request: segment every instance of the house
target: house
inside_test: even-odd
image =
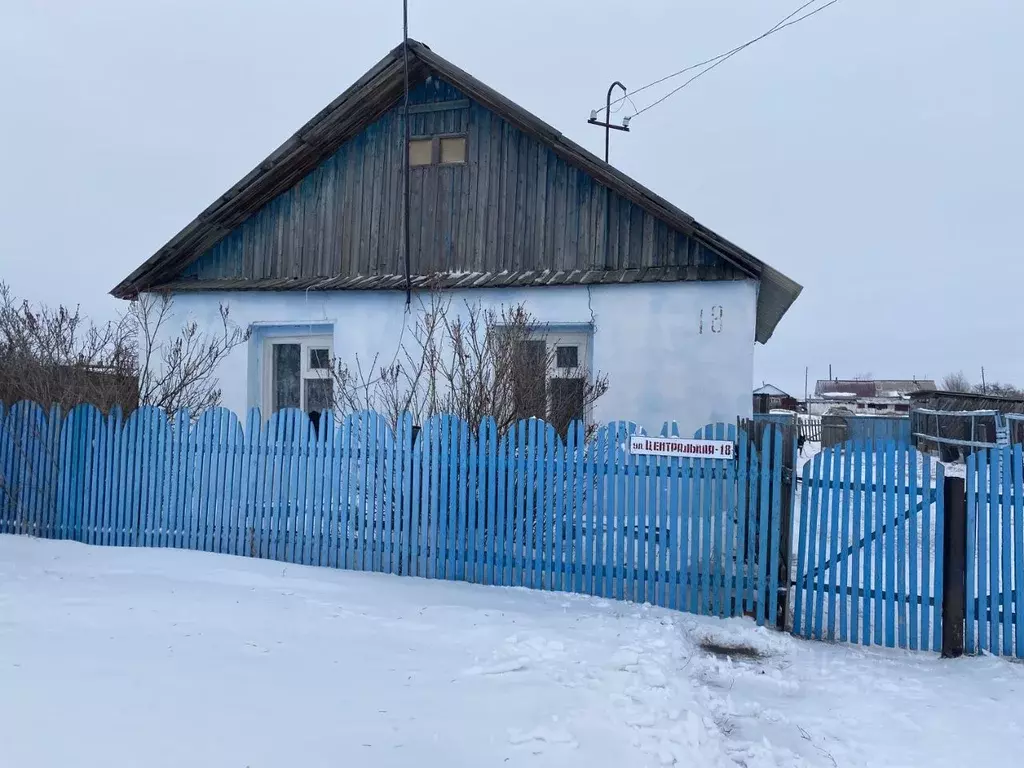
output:
[[[248,344],[233,351],[217,373],[225,405],[241,413],[251,406],[322,408],[331,392],[321,379],[328,359],[392,360],[407,333],[406,291],[443,290],[457,308],[467,301],[493,308],[524,302],[545,345],[561,349],[546,376],[563,381],[598,371],[608,377],[609,391],[584,415],[594,421],[630,418],[652,430],[675,418],[684,429],[750,414],[754,342],[766,343],[802,287],[705,226],[417,41],[408,41],[410,94],[408,147],[405,140],[403,46],[399,45],[111,291],[124,300],[157,290],[173,296],[175,319],[218,328],[220,304],[228,305],[232,320],[253,329]],[[403,153],[410,161],[408,266],[403,245]],[[685,172],[685,156],[671,158]]]
[[[776,386],[767,383],[753,391],[753,413],[769,413],[773,410],[797,411],[798,407],[797,400],[787,393]]]
[[[830,379],[817,381],[813,398],[809,399],[807,406],[808,414],[823,415],[835,413],[861,415],[908,416],[911,407],[910,398],[912,393],[935,389],[935,381],[923,379],[899,380],[869,380],[865,379],[849,380]]]

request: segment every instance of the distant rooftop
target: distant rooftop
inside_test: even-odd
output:
[[[772,397],[789,397],[790,395],[776,386],[769,384],[765,384],[761,387],[754,390],[753,395],[766,395]]]
[[[835,397],[841,394],[850,397],[874,398],[872,397],[890,398],[903,397],[914,392],[936,390],[936,383],[932,380],[921,379],[901,380],[818,380],[815,387],[815,397]]]

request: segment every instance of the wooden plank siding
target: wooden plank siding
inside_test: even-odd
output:
[[[412,136],[466,135],[468,161],[462,165],[435,165],[412,168],[410,180],[410,246],[412,274],[475,273],[661,269],[662,279],[743,279],[743,273],[691,236],[674,230],[640,206],[611,191],[530,136],[435,76],[413,89],[410,127]],[[167,283],[180,290],[203,287],[203,282],[287,280],[403,274],[402,186],[403,132],[401,105],[397,105],[343,145],[292,188],[278,195]],[[611,219],[604,217],[610,202]]]

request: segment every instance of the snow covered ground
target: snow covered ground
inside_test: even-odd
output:
[[[629,768],[677,763],[686,766],[918,766],[1011,765],[1024,753],[1024,665],[986,657],[943,662],[934,656],[799,641],[738,620],[722,621],[590,598],[314,568],[174,550],[115,549],[0,535],[0,765],[27,768],[42,766],[295,766],[575,766]],[[758,658],[730,658],[702,649],[702,644],[753,649]]]

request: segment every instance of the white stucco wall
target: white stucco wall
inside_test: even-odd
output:
[[[495,307],[523,302],[539,323],[593,323],[593,369],[609,376],[609,390],[594,406],[595,421],[632,420],[654,432],[666,421],[677,420],[681,429],[691,431],[710,422],[750,415],[752,406],[753,352],[757,285],[752,281],[720,281],[601,286],[575,286],[520,289],[482,289],[450,292],[453,307],[463,306],[464,299]],[[341,358],[369,360],[379,351],[381,360],[390,362],[398,346],[405,317],[403,292],[364,291],[314,292],[282,292],[184,293],[174,297],[174,327],[189,318],[216,332],[221,328],[218,305],[229,305],[231,320],[243,327],[253,323],[328,323],[333,326],[334,354]],[[259,403],[253,399],[256,386],[250,373],[255,352],[253,343],[235,348],[217,371],[224,404],[243,417],[248,408]]]

